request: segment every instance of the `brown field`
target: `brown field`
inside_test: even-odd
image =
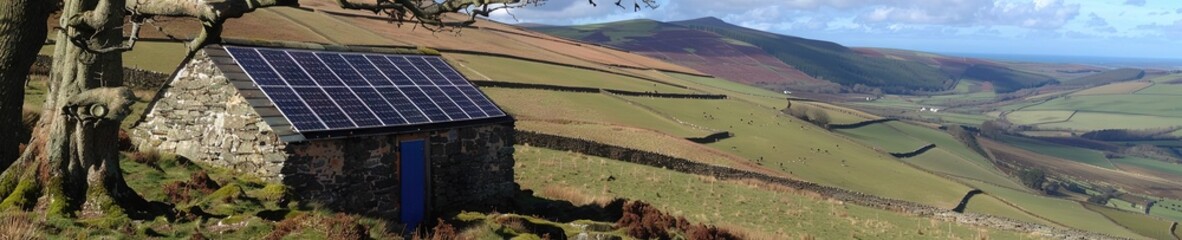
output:
[[[351,24],[327,14],[315,12],[308,10],[293,8],[265,8],[264,10],[270,11],[281,17],[291,23],[301,25],[336,44],[347,45],[391,45],[391,40],[378,35],[370,31]]]
[[[1124,82],[1116,83],[1095,87],[1080,91],[1071,94],[1071,96],[1103,95],[1118,94],[1130,94],[1153,85],[1153,82],[1143,81],[1134,81],[1132,82]]]
[[[242,17],[228,20],[223,33],[224,38],[233,39],[277,40],[347,45],[373,45],[415,47],[422,46],[445,50],[458,50],[484,52],[514,56],[529,59],[595,69],[629,75],[636,75],[617,66],[698,74],[702,73],[692,69],[644,56],[589,44],[585,44],[524,30],[517,27],[479,19],[472,27],[456,31],[433,32],[411,22],[400,25],[367,12],[341,10],[334,1],[324,0],[300,1],[302,9],[281,7],[260,9]],[[193,19],[160,17],[143,29],[140,36],[145,39],[171,41],[169,36],[184,39],[192,38],[200,29],[200,24]],[[465,19],[464,15],[452,14],[446,19],[457,21]],[[53,16],[49,22],[51,28],[55,26],[58,18]]]
[[[1176,180],[1169,180],[1156,177],[1109,169],[1102,168],[1074,161],[1043,155],[984,138],[979,138],[980,145],[1000,160],[1027,167],[1038,168],[1062,176],[1089,181],[1096,181],[1114,185],[1135,193],[1173,198],[1182,198],[1182,185],[1178,184]]]
[[[434,33],[409,23],[398,26],[383,19],[362,16],[371,16],[367,12],[342,10],[336,5],[335,1],[323,0],[301,1],[301,6],[316,10],[318,15],[331,15],[348,23],[353,23],[366,30],[394,41],[415,46],[426,46],[434,48],[489,52],[512,55],[520,57],[609,70],[605,65],[618,65],[649,69],[655,69],[702,74],[695,70],[634,54],[588,44],[582,44],[568,40],[523,30],[517,27],[488,21],[480,20],[471,27],[457,32],[444,32]],[[467,19],[462,15],[454,14],[448,16],[448,20],[457,21]]]

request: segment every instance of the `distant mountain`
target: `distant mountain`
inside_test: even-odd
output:
[[[897,59],[916,62],[936,67],[949,76],[954,76],[962,80],[990,82],[996,92],[1011,92],[1025,88],[1037,87],[1058,82],[1056,78],[1042,74],[1026,71],[1012,67],[1008,64],[989,60],[961,57],[947,56],[930,53],[906,50],[871,48],[857,48],[854,50],[866,56]],[[1074,66],[1050,65],[1051,68],[1073,67]]]
[[[703,31],[680,25],[649,20],[630,20],[625,21],[593,25],[531,28],[531,29],[558,36],[612,46],[689,67],[705,73],[744,83],[767,87],[801,89],[825,88],[838,89],[839,85],[826,81],[817,79],[782,61],[758,46],[721,35],[713,32]]]
[[[866,49],[849,48],[836,43],[765,32],[734,25],[712,17],[684,21],[664,22],[649,20],[633,20],[592,25],[535,27],[530,29],[562,37],[606,45],[665,60],[730,80],[767,87],[809,90],[836,88],[836,84],[849,88],[859,85],[880,88],[886,92],[899,93],[918,91],[940,91],[950,89],[962,78],[993,82],[998,91],[1013,91],[1021,88],[1039,86],[1056,82],[1053,78],[1033,73],[1018,71],[1002,65],[982,60],[946,57],[930,54],[900,50]]]

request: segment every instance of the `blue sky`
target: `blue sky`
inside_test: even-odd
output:
[[[630,11],[616,7],[613,0],[597,0],[598,8],[583,0],[549,0],[545,5],[511,10],[512,16],[504,11],[493,14],[494,19],[510,23],[539,23],[557,25],[585,24],[644,18],[666,21],[713,16],[738,25],[783,34],[838,42],[849,46],[897,48],[947,53],[969,53],[1163,58],[1182,59],[1182,0],[870,0],[658,0],[661,6],[654,10]],[[624,0],[627,7],[633,0]]]

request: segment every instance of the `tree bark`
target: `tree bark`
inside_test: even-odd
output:
[[[57,34],[49,87],[40,122],[26,152],[6,171],[0,175],[0,196],[4,196],[0,209],[17,208],[29,210],[42,205],[52,215],[90,218],[95,217],[126,216],[132,206],[145,207],[146,202],[127,186],[122,177],[117,147],[109,142],[117,137],[122,113],[124,117],[132,94],[125,88],[114,88],[122,85],[122,69],[121,52],[99,53],[86,50],[122,44],[122,26],[124,19],[123,0],[67,0],[63,6],[60,24],[65,29]],[[80,46],[75,36],[84,36],[89,47]],[[77,15],[88,18],[80,24]]]
[[[8,0],[0,2],[0,130],[0,171],[4,170],[19,156],[18,147],[19,143],[28,139],[19,139],[20,131],[15,131],[22,128],[22,110],[24,98],[24,88],[30,69],[36,58],[37,54],[47,35],[47,27],[45,23],[52,9],[52,1],[42,0]]]

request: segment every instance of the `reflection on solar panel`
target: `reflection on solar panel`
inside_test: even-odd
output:
[[[297,132],[307,132],[388,127],[472,120],[506,116],[501,110],[442,59],[436,56],[401,55],[366,53],[350,53],[228,46],[224,47],[248,75],[291,123]]]

